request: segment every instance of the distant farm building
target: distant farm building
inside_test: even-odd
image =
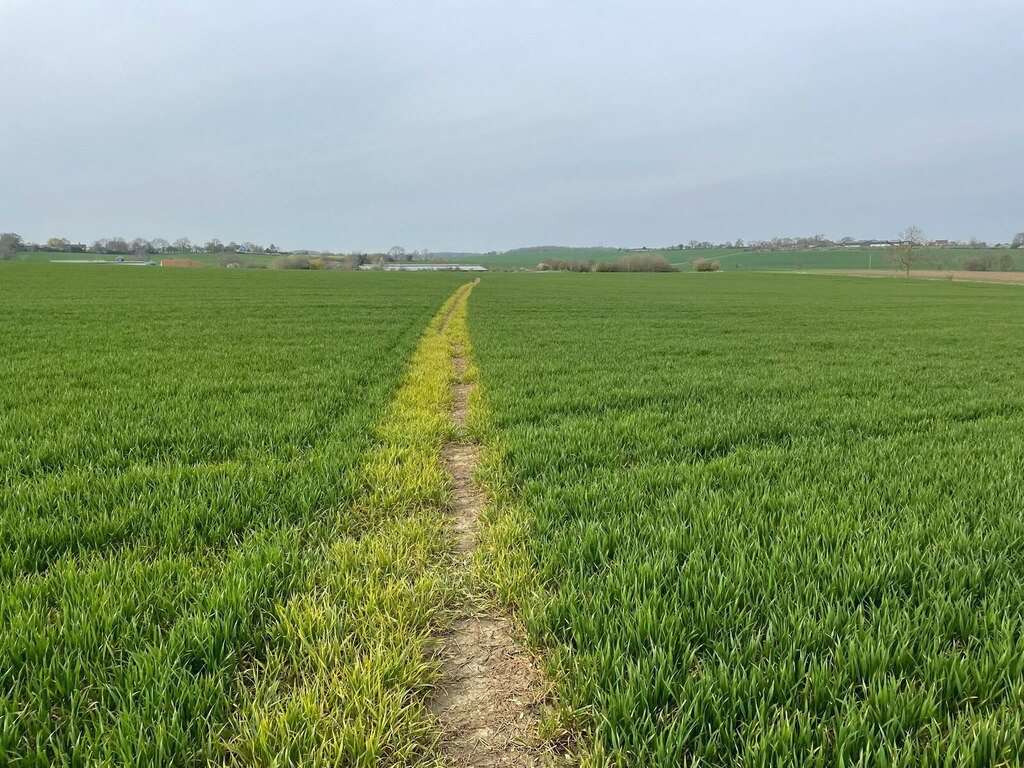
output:
[[[203,267],[203,262],[199,261],[183,259],[165,259],[160,261],[160,266],[165,267]]]
[[[381,266],[371,264],[361,265],[360,270],[406,271],[448,271],[471,272],[480,272],[487,271],[483,265],[463,264],[406,263],[388,263]]]
[[[866,247],[879,248],[885,248],[900,244],[897,241],[869,239],[867,240],[861,240],[843,243],[841,247],[848,248],[862,248]]]

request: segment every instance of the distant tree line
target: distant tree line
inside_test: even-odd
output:
[[[401,246],[394,246],[386,252],[374,253],[361,252],[339,253],[302,250],[285,252],[273,243],[267,246],[248,241],[224,243],[216,237],[200,244],[183,237],[174,240],[114,237],[97,239],[90,245],[74,242],[62,237],[52,237],[42,244],[26,242],[17,233],[0,233],[0,260],[12,260],[23,252],[85,253],[145,258],[160,254],[183,253],[218,253],[221,266],[264,266],[265,262],[245,263],[241,256],[248,254],[294,256],[299,258],[277,258],[270,266],[301,269],[354,269],[367,265],[381,266],[388,263],[439,260],[427,250],[407,250]],[[907,250],[905,240],[858,240],[849,236],[834,240],[820,234],[798,237],[776,237],[769,240],[711,242],[694,240],[658,249],[641,248],[632,250],[603,248],[593,250],[619,250],[631,255],[645,255],[668,251],[729,249],[753,252],[792,251],[822,248],[851,247],[881,247],[902,249],[904,258],[896,260],[902,268],[906,257],[920,261],[916,248],[926,246],[936,249],[968,248],[972,249],[999,248],[1024,249],[1024,232],[1017,232],[1008,244],[989,245],[979,239],[919,241]],[[618,270],[628,271],[621,261],[612,263],[589,260],[549,258],[539,265],[541,269],[578,272]],[[963,261],[963,268],[970,270],[1008,270],[1014,268],[1014,260],[1009,254],[995,255],[973,255]],[[507,253],[563,250],[577,252],[590,249],[570,248],[566,246],[538,246],[516,249]],[[639,262],[644,264],[644,271],[659,271],[654,262]]]
[[[318,268],[353,269],[365,264],[380,264],[396,262],[427,261],[433,259],[428,249],[408,250],[401,246],[394,246],[386,252],[376,253],[355,252],[341,253],[302,250],[296,251],[284,251],[274,244],[266,246],[248,241],[241,243],[233,241],[225,243],[215,237],[203,243],[194,243],[188,238],[183,237],[176,240],[114,237],[97,239],[90,245],[74,242],[62,237],[51,237],[45,243],[37,244],[24,241],[22,237],[14,233],[0,234],[0,259],[12,259],[22,252],[83,253],[102,255],[131,256],[142,258],[160,254],[203,253],[220,255],[218,262],[223,266],[254,266],[243,262],[242,256],[249,254],[295,256],[300,258],[280,260],[280,264],[288,268],[314,269]]]
[[[502,252],[506,254],[521,254],[547,252],[570,251],[574,252],[585,251],[626,251],[630,249],[602,246],[584,246],[543,245],[539,246],[520,247]],[[498,251],[491,251],[484,254],[486,256],[491,256],[498,255]]]
[[[813,235],[808,237],[784,238],[779,237],[768,240],[760,240],[747,242],[742,239],[730,240],[719,242],[692,240],[656,250],[710,250],[721,249],[759,251],[780,250],[793,250],[833,246],[834,242],[822,235]]]
[[[188,238],[184,237],[171,241],[161,238],[150,240],[136,238],[130,241],[120,237],[98,239],[88,248],[88,252],[100,254],[135,255],[144,255],[178,253],[241,253],[276,254],[282,252],[274,243],[266,246],[248,241],[240,244],[234,241],[226,243],[214,238],[202,244],[194,243]]]
[[[354,270],[363,267],[376,267],[381,268],[388,263],[406,263],[417,261],[428,263],[442,263],[443,259],[434,256],[426,249],[408,251],[400,246],[394,246],[386,252],[369,253],[360,251],[345,253],[298,251],[286,255],[282,255],[270,262],[267,267],[273,269],[332,270]]]
[[[776,237],[766,240],[745,241],[740,239],[718,243],[693,240],[657,250],[709,250],[720,249],[743,250],[753,252],[768,252],[843,247],[899,245],[903,240],[869,239],[858,239],[848,236],[835,240],[820,234],[795,237]],[[976,238],[965,240],[936,240],[920,243],[924,246],[937,247],[980,249],[989,248],[1024,248],[1024,232],[1015,234],[1010,243],[997,243],[992,245]]]
[[[678,268],[671,264],[661,254],[647,253],[630,253],[613,262],[597,262],[593,260],[583,261],[575,259],[568,259],[548,258],[539,263],[538,269],[542,271],[595,272],[678,272]]]
[[[26,242],[16,233],[3,233],[6,252],[89,253],[107,255],[134,255],[138,256],[173,253],[220,253],[224,252],[274,254],[282,252],[276,245],[263,246],[252,242],[238,243],[233,241],[226,244],[215,238],[203,244],[194,243],[188,238],[179,238],[173,241],[169,241],[163,238],[148,239],[142,238],[127,239],[122,237],[99,238],[90,245],[74,242],[62,237],[51,237],[44,243],[39,244]]]

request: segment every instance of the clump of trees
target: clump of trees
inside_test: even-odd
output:
[[[58,237],[52,237],[47,240],[45,244],[38,247],[38,250],[65,253],[86,253],[89,247],[84,243],[73,243],[66,238]]]
[[[341,257],[339,264],[341,269],[354,270],[365,263],[365,254],[354,252]]]
[[[978,255],[967,258],[962,263],[963,269],[967,271],[1013,271],[1015,268],[1015,260],[1012,254],[1004,253],[997,258],[994,254],[990,254]]]
[[[283,255],[276,258],[270,263],[269,268],[274,269],[297,269],[308,270],[321,267],[313,267],[313,257],[307,254],[293,254],[289,255]]]
[[[425,249],[408,251],[396,245],[387,252],[371,253],[356,251],[348,253],[340,253],[309,251],[299,251],[281,255],[269,263],[269,268],[274,269],[344,270],[353,270],[366,266],[381,268],[390,263],[401,262],[407,263],[414,260],[431,261],[430,252]]]
[[[704,259],[697,259],[693,265],[696,272],[716,272],[720,270],[720,264],[717,262]]]
[[[538,269],[542,271],[591,272],[597,270],[598,265],[594,260],[582,261],[575,259],[570,259],[548,258],[539,263]]]
[[[18,254],[23,250],[24,245],[21,236],[15,233],[8,232],[0,234],[0,261],[12,260],[18,258]]]
[[[641,253],[633,253],[620,258],[614,265],[616,272],[679,272],[678,268],[669,263],[661,254]]]
[[[582,261],[574,259],[562,259],[550,258],[543,261],[537,266],[540,271],[597,272],[677,272],[678,268],[669,263],[662,255],[653,253],[630,253],[614,262],[595,262],[594,260]]]

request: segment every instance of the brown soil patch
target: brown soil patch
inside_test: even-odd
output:
[[[977,282],[991,282],[1024,284],[1024,272],[986,272],[964,271],[913,270],[910,278],[937,280],[947,280]],[[837,274],[874,277],[895,277],[906,278],[905,273],[885,270],[815,270],[819,274]]]
[[[445,681],[444,688],[435,699],[433,708],[442,725],[441,751],[449,764],[458,767],[534,767],[543,765],[541,750],[536,746],[536,727],[544,697],[539,683],[540,673],[511,639],[506,620],[492,617],[466,617],[458,620],[446,641],[441,656]]]
[[[509,621],[500,615],[471,615],[458,618],[449,633],[442,638],[438,654],[444,679],[431,704],[431,711],[441,725],[440,753],[446,763],[457,768],[532,768],[546,764],[536,735],[545,694],[542,676],[535,662],[517,646],[512,637]],[[484,504],[484,495],[473,479],[480,451],[478,445],[451,443],[443,448],[443,460],[452,479],[454,544],[460,567],[468,571],[471,556],[477,545],[479,516]],[[468,400],[472,385],[461,382],[467,364],[458,348],[455,361],[457,381],[453,386],[452,418],[460,429],[464,426],[468,410]]]
[[[466,359],[460,356],[455,359],[456,382],[452,388],[452,417],[457,429],[461,431],[465,426],[468,418],[469,408],[469,398],[472,388],[472,384],[462,382],[466,368]],[[461,355],[461,349],[457,349],[456,354]]]
[[[476,547],[477,542],[476,529],[479,515],[484,505],[484,501],[472,478],[480,454],[478,446],[470,445],[448,444],[443,450],[443,457],[446,468],[452,478],[454,502],[452,513],[455,536],[455,551],[461,554],[471,553]]]

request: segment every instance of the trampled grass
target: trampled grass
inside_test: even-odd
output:
[[[79,269],[7,264],[0,275],[5,332],[0,342],[4,378],[0,404],[0,763],[17,766],[83,765],[328,764],[401,764],[427,750],[432,736],[422,717],[422,700],[433,673],[420,648],[451,586],[437,573],[445,488],[422,459],[442,438],[443,404],[451,374],[429,349],[417,358],[417,376],[390,405],[429,320],[462,280],[456,275],[429,276]]]
[[[548,652],[568,726],[580,732],[594,765],[1019,765],[1024,748],[1024,297],[1019,287],[795,276],[710,275],[489,276],[475,293],[469,322],[485,397],[490,460],[485,479],[496,496],[484,569],[501,596],[525,619],[531,639]]]

